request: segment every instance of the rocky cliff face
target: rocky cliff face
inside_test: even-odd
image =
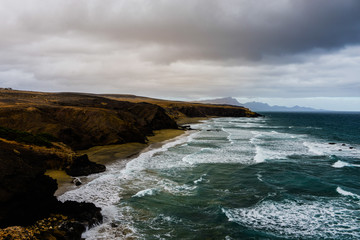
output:
[[[37,227],[21,228],[23,232],[42,239],[44,236],[62,239],[80,239],[81,234],[86,228],[101,221],[102,217],[100,213],[101,209],[90,203],[58,202],[54,195],[57,188],[57,182],[44,174],[46,169],[64,169],[69,175],[76,176],[105,171],[105,166],[91,162],[86,155],[79,156],[73,151],[99,145],[130,142],[146,142],[146,135],[151,135],[153,130],[167,128],[177,128],[176,122],[167,115],[164,109],[154,104],[122,102],[91,95],[65,93],[61,94],[54,94],[11,91],[0,92],[0,227],[6,227],[14,225],[27,225],[32,224],[37,220],[48,217],[50,213],[65,215],[67,220],[56,220],[56,228],[49,228],[45,231]],[[20,231],[17,227],[0,230],[0,238],[5,237],[11,238]],[[48,218],[47,223],[55,218]],[[42,136],[50,137],[51,141]],[[61,216],[55,219],[63,219]]]
[[[101,97],[90,95],[66,93],[58,94],[46,94],[42,95],[29,93],[20,94],[14,93],[18,99],[16,104],[11,102],[13,95],[7,93],[0,96],[0,121],[0,126],[16,129],[33,133],[40,133],[45,132],[54,136],[64,143],[70,146],[75,150],[89,148],[93,146],[123,143],[130,142],[146,142],[146,135],[152,134],[152,130],[170,128],[177,128],[176,123],[166,114],[164,109],[157,105],[146,103],[133,103],[113,100]]]
[[[0,227],[8,226],[18,224],[24,225],[30,223],[36,219],[46,216],[51,208],[56,204],[57,200],[53,195],[57,188],[57,184],[56,181],[47,176],[44,175],[45,169],[30,163],[33,161],[27,161],[24,159],[31,159],[35,161],[36,157],[36,154],[26,154],[21,155],[13,149],[11,145],[0,141],[1,152],[0,150]]]
[[[10,142],[0,141],[0,228],[16,225],[26,226],[33,224],[37,220],[45,218],[48,219],[39,221],[34,225],[28,228],[20,227],[15,227],[4,229],[0,229],[0,239],[80,239],[82,233],[87,228],[102,221],[101,209],[90,203],[81,203],[68,201],[64,203],[58,201],[54,195],[57,188],[56,180],[44,175],[46,165],[43,160],[46,154],[24,148],[19,148],[19,145]],[[51,216],[49,214],[57,214],[57,217]]]
[[[145,102],[158,105],[165,109],[166,113],[174,119],[176,120],[185,117],[257,117],[261,116],[261,115],[251,111],[247,108],[240,106],[231,105],[227,104],[217,104],[193,102],[172,101],[142,97],[132,95],[110,94],[105,94],[104,97],[122,101],[128,101],[136,103],[141,102]]]
[[[256,117],[260,116],[259,114],[252,112],[248,109],[242,107],[228,106],[207,105],[203,104],[192,104],[181,106],[176,106],[170,107],[171,112],[177,111],[187,116],[188,117],[205,117],[209,116],[224,117]]]

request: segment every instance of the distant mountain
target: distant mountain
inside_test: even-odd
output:
[[[207,103],[214,104],[225,105],[242,106],[243,106],[242,104],[238,102],[235,98],[229,97],[224,98],[213,99],[198,101],[201,103]]]
[[[242,105],[254,111],[262,111],[281,112],[307,112],[326,111],[321,109],[316,109],[308,107],[302,107],[297,105],[292,107],[278,106],[279,105],[270,106],[269,104],[260,102],[248,102],[244,104],[242,104]]]
[[[309,112],[322,111],[326,111],[326,110],[310,108],[311,107],[303,107],[299,106],[289,107],[275,105],[273,106],[268,105],[270,104],[259,102],[254,102],[256,101],[244,103],[243,104],[238,102],[235,98],[229,97],[225,97],[227,98],[212,99],[199,101],[202,103],[218,104],[222,104],[238,106],[243,106],[253,111],[257,111],[280,112]]]

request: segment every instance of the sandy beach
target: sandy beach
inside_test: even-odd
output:
[[[101,146],[97,146],[86,150],[78,151],[79,154],[87,154],[90,160],[97,163],[108,165],[115,161],[127,161],[139,155],[142,151],[146,151],[146,149],[150,149],[160,147],[165,143],[170,140],[176,137],[187,133],[183,130],[173,129],[154,130],[154,136],[149,136],[148,139],[149,140],[146,144],[138,143],[130,143],[111,145]],[[66,174],[65,171],[59,170],[47,170],[45,174],[57,180],[58,185],[58,189],[55,193],[55,196],[59,196],[67,191],[77,188],[72,182],[74,178]],[[80,178],[83,184],[87,182],[88,177]],[[193,119],[192,123],[199,120]],[[189,121],[185,122],[188,123]]]
[[[175,129],[164,129],[153,131],[154,135],[152,136],[148,136],[148,141],[146,144],[134,142],[122,144],[109,145],[101,146],[96,146],[85,150],[77,151],[78,154],[87,154],[90,160],[97,163],[102,164],[106,166],[116,161],[128,161],[137,156],[142,152],[147,150],[160,147],[167,142],[183,134],[187,134],[185,130]],[[57,180],[58,186],[55,196],[59,196],[67,191],[72,190],[78,187],[71,181],[75,178],[68,175],[62,170],[47,170],[45,174]],[[209,119],[209,117],[183,117],[177,120],[177,125],[186,125],[190,124],[197,123],[203,120]],[[84,185],[88,181],[88,177],[79,177]]]
[[[112,145],[102,146],[98,146],[85,150],[77,152],[80,154],[87,154],[90,160],[98,163],[106,165],[116,160],[123,159],[127,159],[135,156],[146,148],[150,146],[156,147],[156,145],[176,137],[184,133],[184,130],[170,129],[165,129],[159,130],[154,131],[154,136],[149,136],[147,137],[149,141],[145,144],[139,143],[129,143]]]

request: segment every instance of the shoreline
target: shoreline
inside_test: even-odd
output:
[[[96,146],[86,150],[77,151],[81,154],[87,154],[90,161],[102,164],[106,166],[118,161],[124,162],[124,167],[128,161],[134,158],[140,154],[148,148],[154,147],[155,148],[161,146],[165,142],[175,138],[180,135],[185,134],[184,130],[171,129],[155,130],[153,136],[148,137],[149,141],[145,144],[139,143],[130,143],[110,145],[100,146]],[[79,187],[72,183],[74,178],[66,174],[64,170],[47,170],[45,174],[57,180],[58,188],[54,195],[57,197],[65,193],[65,192],[73,190]],[[81,181],[83,185],[90,181],[95,174],[92,174],[88,176],[82,176],[78,177]]]
[[[132,159],[138,156],[142,153],[146,151],[154,148],[158,148],[170,141],[182,135],[187,134],[187,131],[178,129],[163,129],[161,130],[155,130],[154,135],[148,137],[148,142],[144,144],[142,143],[131,142],[131,143],[120,144],[100,146],[96,146],[89,149],[85,150],[78,151],[79,154],[88,154],[89,160],[107,166],[115,162],[123,162],[125,167],[126,163]],[[79,187],[72,183],[74,178],[66,174],[64,170],[47,170],[45,174],[55,179],[58,184],[58,188],[54,195],[57,197],[65,193],[65,192],[73,190]],[[82,184],[85,184],[92,180],[93,174],[88,176],[82,176],[78,177],[82,182]],[[186,121],[186,124],[195,123],[201,120],[205,120],[207,118],[203,118],[198,120],[194,118],[192,122]]]
[[[129,95],[114,94],[98,94],[61,92],[57,93],[30,92],[7,89],[0,94],[1,112],[4,117],[1,119],[1,136],[10,141],[0,141],[1,149],[0,163],[4,170],[0,175],[3,183],[0,187],[0,191],[7,194],[1,199],[1,211],[0,222],[3,227],[12,226],[25,226],[51,214],[58,208],[68,216],[72,216],[76,213],[76,218],[81,220],[83,216],[88,210],[77,208],[83,204],[93,209],[96,221],[101,222],[100,209],[91,203],[69,202],[60,202],[56,197],[79,187],[83,182],[86,187],[93,180],[106,174],[99,174],[108,168],[109,173],[114,165],[119,169],[126,167],[129,162],[137,159],[138,154],[157,152],[165,144],[171,146],[187,139],[186,135],[175,138],[191,128],[191,124],[210,117],[255,117],[259,115],[245,108],[226,105],[215,105],[165,100],[131,96],[131,101],[126,101],[121,98]],[[89,217],[87,224],[80,223],[81,226],[87,228],[92,226],[93,217]],[[130,143],[122,145],[111,145],[120,142]],[[155,129],[179,129],[155,131]],[[89,149],[84,151],[76,151],[80,149]],[[145,136],[154,132],[153,136]],[[95,146],[102,146],[90,149]]]

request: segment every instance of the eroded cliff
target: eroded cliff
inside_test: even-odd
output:
[[[0,92],[0,126],[30,132],[35,134],[42,133],[47,133],[52,135],[75,150],[84,149],[99,145],[117,144],[128,142],[146,142],[146,135],[151,135],[153,130],[171,128],[177,128],[176,122],[167,115],[164,109],[157,105],[146,103],[134,103],[123,101],[118,101],[92,95],[79,94],[73,93],[60,93],[58,94],[9,91],[7,92]]]

